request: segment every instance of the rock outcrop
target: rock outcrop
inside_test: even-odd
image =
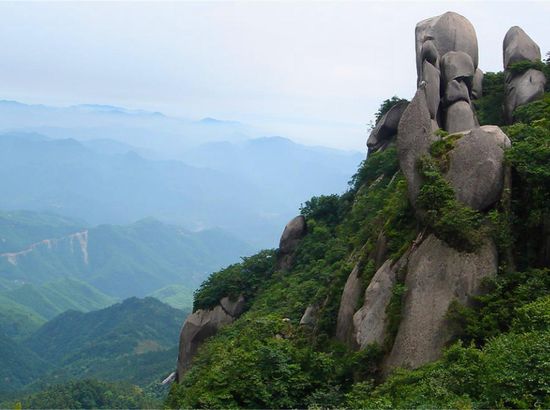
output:
[[[360,265],[356,264],[349,276],[344,287],[340,300],[340,303],[337,320],[336,335],[336,339],[351,346],[354,346],[352,338],[353,328],[353,316],[356,311],[359,300],[364,288],[360,276]]]
[[[293,255],[298,245],[302,239],[307,233],[307,225],[304,216],[301,215],[297,216],[287,223],[280,239],[277,264],[279,269],[289,269],[292,265],[293,259]]]
[[[432,131],[432,125],[426,99],[426,95],[422,86],[417,91],[414,97],[404,112],[398,127],[397,142],[397,147],[399,163],[401,169],[407,180],[409,199],[414,207],[419,192],[422,181],[417,165],[420,158],[428,154],[431,143],[436,139]]]
[[[241,295],[237,300],[232,301],[227,297],[222,298],[219,304],[213,308],[208,310],[204,310],[200,309],[194,312],[187,317],[180,333],[179,346],[179,352],[177,364],[177,380],[180,380],[184,374],[189,368],[195,355],[200,347],[206,339],[216,334],[220,328],[233,322],[243,311],[245,300]]]
[[[364,294],[363,306],[353,315],[353,336],[355,345],[362,349],[373,343],[383,345],[387,334],[387,317],[386,310],[392,296],[392,290],[398,279],[399,271],[406,265],[407,253],[395,263],[388,259],[377,271],[370,282]]]
[[[380,119],[370,134],[367,142],[368,152],[370,153],[384,150],[395,138],[397,133],[398,125],[402,115],[408,104],[405,100],[397,103],[386,112]]]
[[[540,61],[541,57],[540,48],[520,27],[514,26],[507,31],[503,43],[503,61],[506,74],[505,78],[506,86],[505,93],[504,112],[506,121],[510,123],[513,121],[513,112],[518,107],[541,98],[544,92],[544,87],[546,83],[546,79],[543,73],[537,69],[531,68],[521,72],[510,70],[510,66],[516,63],[523,62],[535,62]]]
[[[401,322],[392,350],[384,366],[388,370],[395,367],[409,367],[414,368],[438,358],[443,348],[452,336],[445,317],[450,303],[454,300],[467,304],[471,297],[479,292],[481,279],[496,274],[498,267],[497,251],[495,246],[490,239],[475,253],[463,253],[452,248],[431,234],[409,255],[405,283],[406,291]]]

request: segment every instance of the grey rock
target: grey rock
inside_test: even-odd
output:
[[[444,104],[447,106],[451,105],[456,102],[461,101],[466,101],[469,105],[470,101],[468,86],[462,81],[452,80],[447,85],[445,91],[444,100]]]
[[[455,79],[468,79],[470,85],[471,83],[476,69],[471,58],[467,53],[460,51],[451,51],[442,56],[441,62],[441,70],[444,83],[446,84]]]
[[[231,301],[229,297],[225,297],[220,300],[220,304],[224,311],[228,314],[234,317],[237,317],[243,312],[245,304],[245,299],[241,294],[235,301]]]
[[[526,60],[532,61],[541,60],[541,54],[539,46],[518,26],[514,26],[508,30],[503,41],[503,59],[504,69],[507,69],[509,65],[515,63]]]
[[[424,88],[420,87],[417,91],[413,99],[404,112],[398,127],[397,142],[397,146],[399,165],[407,180],[409,200],[414,207],[419,192],[422,179],[418,171],[417,165],[420,158],[428,154],[431,143],[435,138],[432,132],[432,122],[427,105]]]
[[[546,82],[546,78],[542,72],[534,69],[530,69],[525,72],[517,76],[508,75],[507,79],[506,88],[505,105],[504,109],[506,118],[508,122],[512,122],[513,112],[517,107],[531,102],[541,98],[544,93],[544,89]]]
[[[415,30],[416,59],[418,79],[418,84],[422,79],[423,60],[433,53],[431,44],[423,49],[424,43],[431,41],[439,57],[443,56],[450,51],[460,51],[464,52],[470,56],[475,69],[478,65],[478,45],[475,30],[471,23],[465,17],[453,12],[448,12],[441,15],[424,20],[418,23]]]
[[[388,241],[384,231],[381,231],[377,238],[377,240],[374,252],[372,254],[375,264],[376,270],[380,268],[383,263],[385,262],[388,251]]]
[[[474,99],[478,99],[482,97],[483,93],[482,91],[484,74],[482,70],[478,68],[477,68],[473,78],[472,87],[472,96]]]
[[[292,264],[292,256],[301,240],[307,233],[307,227],[305,219],[301,214],[287,223],[280,239],[278,257],[278,267],[281,269],[289,269]]]
[[[445,130],[450,133],[454,133],[471,129],[475,127],[477,122],[476,121],[475,115],[470,104],[465,101],[458,101],[448,107],[446,114],[445,126]]]
[[[397,133],[398,125],[402,115],[408,104],[409,103],[404,101],[398,103],[388,110],[388,112],[382,116],[370,134],[367,143],[370,152],[374,152],[382,147],[387,145],[387,143],[392,141]]]
[[[222,306],[218,305],[210,310],[198,310],[188,316],[184,324],[180,333],[179,346],[179,354],[177,364],[177,377],[179,381],[189,368],[195,355],[200,347],[206,339],[216,334],[220,328],[233,322],[235,318],[225,312]]]
[[[351,345],[353,328],[353,316],[355,312],[362,293],[364,288],[359,275],[359,265],[357,263],[348,277],[341,297],[337,320],[336,333],[336,339],[344,343],[347,343]]]
[[[445,176],[454,189],[457,200],[477,210],[484,210],[499,201],[503,190],[505,173],[504,150],[511,146],[510,140],[498,126],[483,126],[467,132],[457,141],[455,146],[449,153],[449,169]]]
[[[314,327],[317,321],[318,307],[319,306],[313,305],[309,305],[306,309],[299,323],[301,325]]]
[[[397,281],[399,270],[403,267],[406,262],[408,255],[406,254],[396,263],[392,263],[392,260],[387,260],[377,271],[371,280],[364,294],[364,302],[362,306],[353,316],[353,334],[355,343],[361,350],[369,345],[375,343],[383,345],[387,332],[387,320],[386,309],[391,299],[393,287]]]
[[[440,101],[440,74],[439,70],[435,67],[428,61],[423,61],[423,78],[426,83],[425,88],[427,106],[430,113],[430,117],[435,120],[437,117]]]
[[[405,283],[406,291],[401,322],[390,354],[383,366],[385,373],[396,367],[406,367],[415,368],[439,358],[442,350],[452,336],[451,330],[445,317],[451,302],[455,299],[461,303],[469,303],[472,296],[479,294],[481,279],[497,274],[498,262],[496,247],[488,238],[476,253],[462,253],[452,248],[431,234],[410,254],[409,258]]]

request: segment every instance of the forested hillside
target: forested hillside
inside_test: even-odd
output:
[[[511,123],[506,121],[504,109],[508,72],[524,73],[533,66],[550,76],[550,61],[508,66],[506,73],[484,73],[483,95],[472,102],[480,125],[499,125],[512,143],[504,152],[504,163],[510,171],[502,196],[494,205],[477,210],[457,200],[452,185],[444,177],[452,164],[452,152],[464,134],[439,130],[418,166],[422,177],[415,206],[411,205],[409,176],[403,172],[395,142],[368,155],[343,195],[313,197],[300,208],[307,230],[296,246],[289,270],[281,265],[285,233],[278,252],[264,251],[213,274],[195,293],[193,315],[188,318],[188,330],[184,327],[180,349],[180,381],[173,385],[167,403],[172,408],[538,408],[550,407],[550,267],[550,94],[547,82],[544,96],[515,110]],[[458,288],[445,314],[446,345],[440,358],[412,369],[390,367],[393,351],[413,293],[426,284],[411,288],[405,270],[426,243],[437,243],[458,261],[479,259],[487,242],[494,243],[498,271],[480,281],[480,289],[464,303],[459,300],[465,290]],[[353,340],[338,335],[343,304],[349,304],[352,313],[384,297],[388,304],[378,309],[383,325],[380,342],[357,345],[361,337],[355,334]],[[193,327],[201,317],[219,321],[217,335],[205,340]],[[242,314],[229,312],[224,307],[224,296],[235,302],[242,296]],[[387,265],[392,267],[396,280],[388,287],[380,277]],[[385,101],[378,115],[379,120],[401,100],[395,98]],[[426,288],[425,304],[436,306],[437,290]],[[349,285],[352,278],[360,292],[353,294]],[[189,367],[189,349],[198,349]],[[220,320],[220,305],[229,315]],[[417,333],[427,334],[422,324]],[[357,313],[351,326],[356,326]]]

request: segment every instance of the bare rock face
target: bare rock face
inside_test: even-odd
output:
[[[473,78],[472,89],[472,98],[474,99],[478,99],[482,97],[482,89],[484,74],[482,70],[478,68],[477,68]]]
[[[177,364],[177,379],[180,381],[184,374],[189,368],[193,358],[204,341],[208,338],[216,334],[220,328],[235,321],[235,317],[229,314],[221,305],[219,305],[209,310],[198,310],[188,316],[184,324],[180,333],[179,346],[179,354]],[[235,302],[233,307],[242,302]],[[229,300],[225,300],[226,306]],[[244,301],[241,296],[240,300]]]
[[[504,150],[511,146],[510,140],[498,126],[483,126],[467,132],[456,143],[455,147],[449,153],[449,169],[445,177],[451,184],[455,192],[457,200],[477,210],[485,210],[498,201],[503,190],[505,173]]]
[[[472,107],[467,101],[459,101],[449,106],[446,113],[445,128],[449,133],[454,133],[471,129],[477,126],[477,122]]]
[[[423,60],[434,62],[434,67],[439,68],[438,63],[445,54],[454,51],[460,51],[465,53],[470,56],[475,69],[478,65],[478,45],[475,30],[471,23],[465,17],[453,12],[448,12],[441,15],[424,20],[418,23],[415,30],[416,56],[418,83],[423,80],[422,70]]]
[[[314,327],[317,321],[317,316],[319,308],[315,305],[309,305],[306,309],[299,323],[300,325]]]
[[[292,264],[292,256],[301,240],[307,233],[307,227],[305,219],[301,214],[287,223],[281,236],[279,245],[278,264],[279,269],[289,269]]]
[[[423,73],[425,84],[425,89],[426,99],[431,118],[433,119],[437,118],[440,102],[440,89],[441,75],[439,70],[432,64],[426,60],[423,64]]]
[[[503,41],[503,61],[504,69],[508,69],[508,65],[526,60],[531,61],[536,61],[541,59],[541,54],[539,46],[518,26],[513,26],[507,32]]]
[[[339,341],[352,345],[353,317],[360,297],[364,290],[359,274],[359,263],[353,269],[348,278],[344,287],[340,301],[340,305],[338,314],[336,332],[336,337]]]
[[[467,86],[463,81],[451,80],[447,85],[445,92],[444,98],[444,102],[445,106],[449,106],[456,102],[460,101],[464,101],[470,104],[470,100],[469,91]]]
[[[460,51],[451,51],[442,56],[441,63],[443,76],[443,80],[445,84],[453,80],[460,79],[473,79],[476,70],[472,58],[467,53]]]
[[[518,75],[508,74],[506,78],[506,93],[504,106],[505,116],[510,123],[513,119],[513,111],[520,106],[537,100],[543,97],[546,80],[544,75],[540,70],[530,69],[523,73]]]
[[[227,296],[220,300],[220,305],[224,311],[228,314],[233,317],[237,317],[241,315],[244,309],[245,301],[244,297],[241,295],[236,299],[238,300],[233,301]]]
[[[541,98],[544,92],[544,87],[546,83],[546,79],[544,75],[540,70],[530,69],[521,73],[515,73],[511,71],[506,71],[506,80],[504,110],[505,118],[508,123],[513,122],[513,112],[518,107]],[[503,42],[503,57],[504,69],[507,70],[511,64],[517,63],[523,61],[529,61],[534,62],[541,59],[540,47],[519,27],[515,26],[508,30]]]
[[[426,96],[423,88],[419,88],[416,93],[413,99],[404,112],[398,127],[397,142],[397,146],[399,165],[407,180],[409,201],[414,205],[420,189],[421,181],[421,177],[418,171],[417,166],[418,160],[423,156],[428,154],[430,146],[435,138],[432,132],[432,123],[426,100]]]
[[[410,254],[405,283],[406,291],[401,322],[392,350],[384,365],[386,373],[396,367],[406,367],[415,368],[439,358],[443,348],[452,335],[445,318],[450,303],[454,300],[467,304],[471,296],[478,294],[482,278],[496,274],[498,266],[496,246],[489,240],[475,253],[462,253],[450,247],[431,234]]]
[[[353,330],[354,344],[363,349],[369,345],[375,343],[383,345],[387,332],[387,320],[386,309],[392,296],[392,291],[398,277],[399,271],[406,264],[407,254],[394,264],[391,260],[387,260],[377,271],[371,280],[365,292],[363,305],[353,316]]]
[[[369,136],[367,144],[370,153],[385,149],[389,143],[393,141],[397,133],[398,125],[402,115],[408,104],[408,103],[404,101],[398,103],[389,109],[387,113],[382,116]]]

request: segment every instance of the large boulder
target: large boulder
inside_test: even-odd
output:
[[[422,180],[418,170],[418,160],[429,153],[430,145],[435,139],[432,130],[432,122],[426,99],[426,95],[422,86],[417,91],[414,97],[404,112],[398,127],[397,142],[397,146],[399,165],[407,180],[408,192],[409,199],[414,207],[419,192]]]
[[[454,51],[460,51],[469,55],[473,63],[475,69],[478,65],[478,46],[477,39],[474,27],[465,17],[453,12],[446,12],[444,14],[424,20],[418,23],[415,30],[416,60],[418,79],[418,83],[422,82],[423,77],[422,73],[424,60],[433,61],[439,59],[449,52]],[[424,43],[428,43],[427,47]],[[438,68],[437,64],[433,64]]]
[[[441,57],[441,68],[444,84],[456,79],[469,79],[470,84],[474,76],[476,69],[471,57],[467,53],[460,51],[450,51]]]
[[[223,297],[220,301],[220,305],[224,311],[228,314],[233,317],[238,317],[243,312],[245,305],[245,299],[241,294],[237,299],[233,301],[228,297]]]
[[[504,69],[507,69],[511,64],[526,60],[531,61],[536,61],[541,59],[541,54],[539,46],[518,26],[514,26],[508,30],[503,41],[503,59]]]
[[[280,239],[278,254],[278,265],[279,269],[289,269],[292,264],[292,257],[298,245],[302,239],[307,233],[307,225],[304,216],[301,215],[297,216],[287,223]]]
[[[433,65],[428,61],[424,61],[423,66],[423,78],[425,82],[425,86],[426,100],[430,114],[430,117],[435,120],[437,117],[440,101],[440,84],[441,80],[440,71]]]
[[[337,320],[336,333],[336,337],[340,342],[351,344],[351,339],[353,328],[353,316],[355,312],[362,293],[364,288],[360,276],[360,265],[356,264],[349,276],[344,287],[341,297]]]
[[[511,144],[509,139],[498,126],[483,126],[468,131],[456,142],[455,147],[448,153],[449,163],[449,169],[445,176],[454,189],[457,200],[477,210],[484,210],[497,202],[500,198],[503,190],[505,173],[504,152]]]
[[[377,271],[371,280],[365,292],[362,306],[353,316],[353,330],[354,344],[362,350],[369,345],[375,343],[381,346],[383,345],[387,334],[387,318],[386,309],[391,299],[393,288],[397,281],[399,272],[406,263],[408,255],[406,254],[395,263],[388,259]]]
[[[465,101],[470,105],[470,100],[468,87],[463,81],[451,80],[447,85],[444,96],[444,102],[445,106],[449,106],[458,101]]]
[[[370,134],[366,144],[370,152],[375,152],[386,147],[393,140],[397,133],[398,125],[402,115],[408,104],[406,101],[400,101],[388,110],[380,119]]]
[[[179,346],[179,354],[177,364],[177,379],[180,380],[191,365],[193,358],[204,341],[208,338],[216,334],[222,326],[232,323],[236,319],[223,309],[221,305],[218,305],[212,309],[208,310],[200,309],[189,315],[184,323],[180,333]]]
[[[531,102],[541,98],[544,93],[544,89],[546,82],[545,76],[541,71],[533,69],[529,69],[522,74],[516,75],[508,74],[506,80],[506,94],[504,108],[506,119],[510,122],[512,121],[513,113],[516,108],[520,106]]]
[[[424,364],[438,359],[445,345],[450,341],[452,334],[446,315],[450,304],[454,300],[466,304],[470,302],[472,296],[478,294],[482,279],[496,274],[498,267],[497,249],[489,238],[475,253],[463,253],[452,248],[431,234],[409,256],[405,283],[406,291],[400,324],[392,350],[384,365],[385,373],[396,367],[405,367],[416,368]]]
[[[482,90],[483,88],[483,82],[484,74],[482,70],[478,68],[477,68],[473,78],[472,87],[472,98],[477,99],[481,98],[483,94]]]
[[[446,113],[445,130],[450,133],[454,133],[471,129],[477,126],[477,121],[470,103],[463,101],[458,101],[449,106]]]

